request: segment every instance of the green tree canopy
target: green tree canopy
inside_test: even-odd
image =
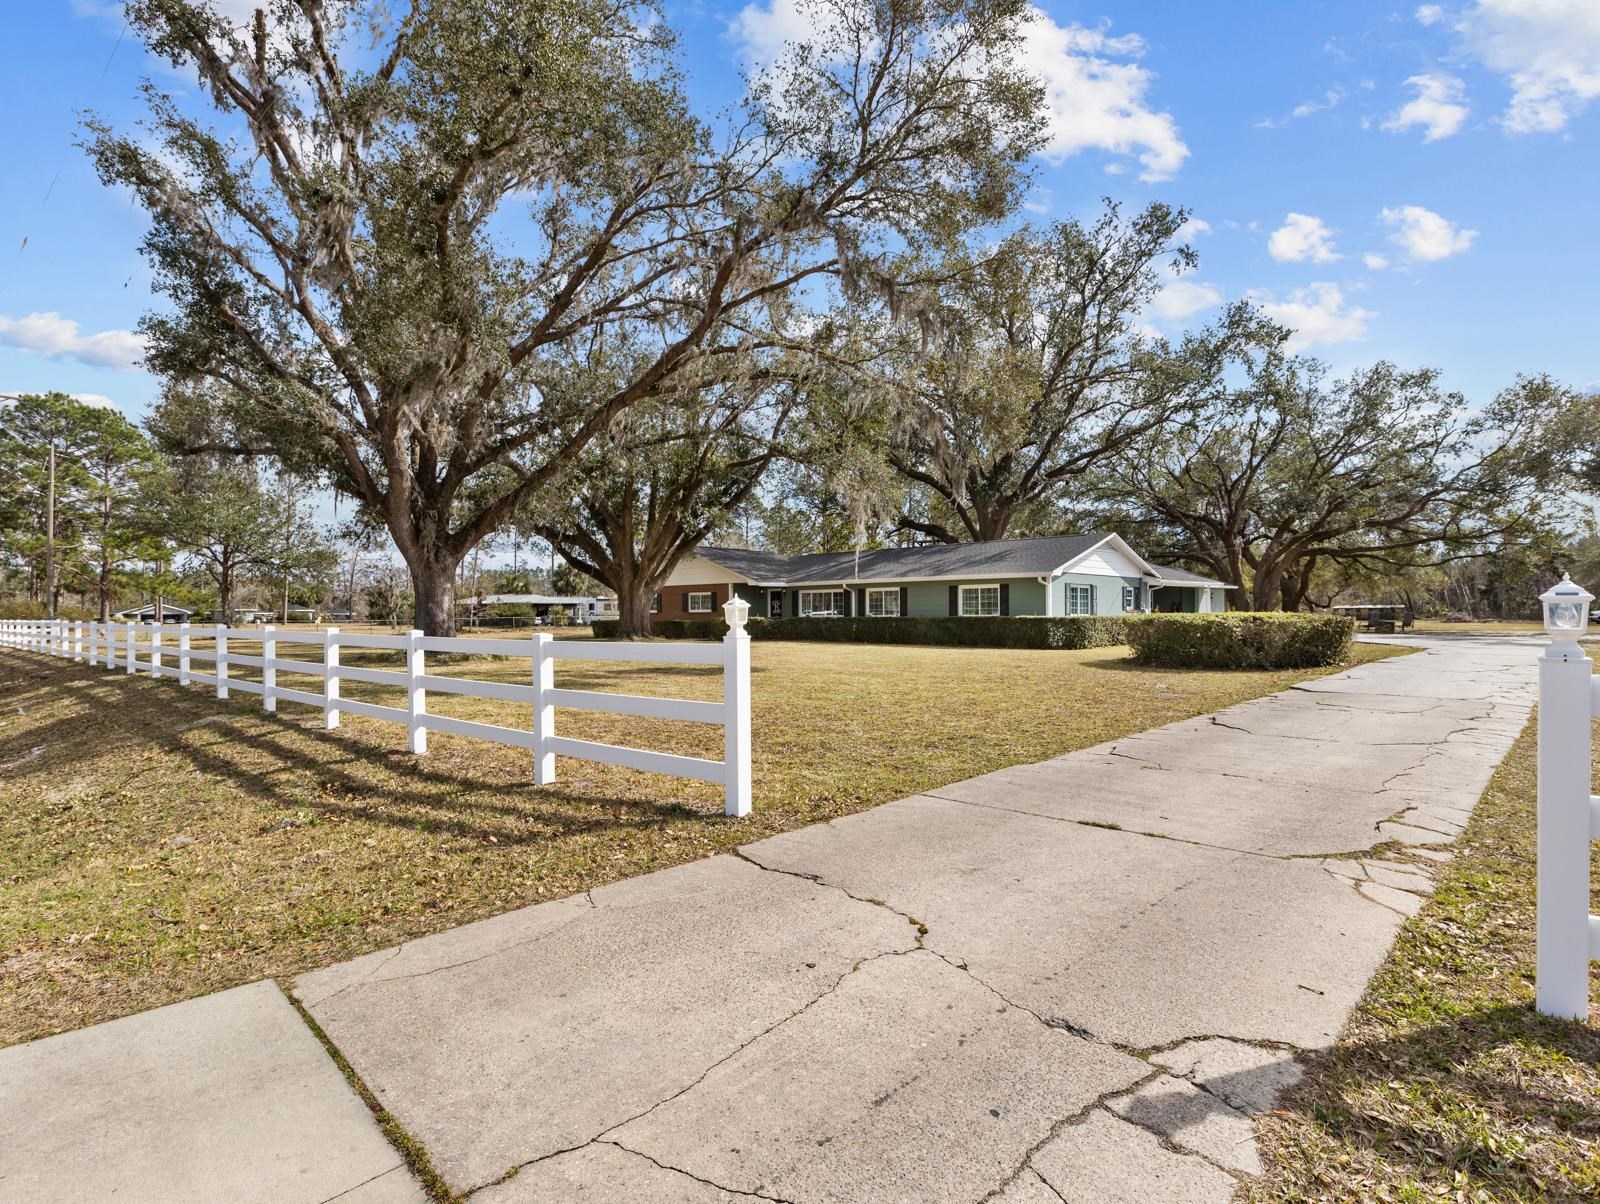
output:
[[[226,383],[205,449],[269,454],[351,496],[388,529],[412,576],[419,626],[438,634],[453,628],[453,572],[464,556],[635,405],[726,388],[808,337],[794,304],[803,291],[832,278],[848,291],[894,292],[890,256],[949,240],[1008,211],[1039,130],[1039,86],[1012,65],[1024,0],[807,0],[813,36],[753,79],[746,97],[716,129],[689,111],[671,61],[671,29],[654,8],[592,0],[422,0],[396,9],[375,0],[273,0],[242,28],[208,0],[135,0],[126,7],[131,32],[203,86],[191,96],[147,83],[148,128],[136,137],[92,120],[88,148],[104,181],[129,188],[154,220],[144,248],[171,308],[144,320],[151,368],[175,378]],[[621,330],[650,352],[606,392],[554,401],[550,387],[571,346]]]

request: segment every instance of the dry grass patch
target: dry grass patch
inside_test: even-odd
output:
[[[1533,1009],[1535,930],[1536,737],[1531,723],[1493,779],[1440,879],[1434,900],[1406,926],[1333,1052],[1315,1060],[1307,1078],[1262,1125],[1262,1143],[1268,1173],[1249,1193],[1251,1199],[1282,1201],[1523,1201],[1600,1199],[1600,1027],[1540,1017]],[[1599,964],[1593,968],[1592,997],[1600,1000]],[[1600,849],[1597,845],[1594,882],[1600,886]]]
[[[320,713],[291,703],[267,717],[253,696],[218,703],[209,690],[0,650],[0,1044],[13,1043],[267,976],[288,975],[543,899],[560,897],[1019,762],[1033,761],[1232,704],[1327,671],[1206,672],[1139,669],[1118,648],[1067,652],[758,642],[753,649],[754,815],[738,822],[722,818],[720,788],[561,758],[558,785],[533,787],[529,753],[431,732],[427,757],[409,756],[402,727],[347,716],[341,731],[320,731]],[[556,681],[570,687],[719,699],[721,670],[562,661]],[[558,729],[569,735],[721,759],[721,728],[559,711]],[[527,706],[430,694],[435,712],[526,728]],[[527,661],[477,660],[432,664],[429,671],[521,681]],[[393,703],[398,691],[345,682],[346,695]],[[345,651],[345,662],[381,667],[391,654]],[[1361,644],[1353,654],[1363,661],[1402,651]]]

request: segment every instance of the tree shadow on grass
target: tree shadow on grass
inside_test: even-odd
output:
[[[0,733],[0,764],[12,764],[6,776],[14,780],[60,772],[66,764],[106,753],[108,740],[131,765],[151,750],[186,760],[198,774],[220,779],[256,801],[293,813],[306,810],[430,833],[493,839],[503,847],[666,824],[722,819],[679,801],[597,794],[556,785],[540,786],[513,772],[473,772],[456,766],[440,771],[401,747],[386,747],[341,729],[328,731],[296,721],[292,713],[271,721],[246,700],[218,700],[211,694],[176,688],[175,682],[134,679],[108,671],[85,677],[71,663],[25,675],[6,674],[9,681],[21,676],[21,687],[6,696],[26,711],[67,707],[69,713],[15,733]],[[516,792],[517,801],[496,801]]]
[[[1378,1041],[1357,1041],[1304,1057],[1307,1075],[1277,1103],[1290,1141],[1309,1130],[1319,1136],[1308,1144],[1344,1146],[1326,1158],[1358,1188],[1366,1159],[1382,1162],[1399,1176],[1453,1187],[1458,1171],[1474,1177],[1494,1192],[1520,1198],[1590,1198],[1600,1184],[1600,1098],[1600,1029],[1584,1023],[1546,1018],[1527,1005],[1500,1004]],[[1573,1145],[1549,1148],[1556,1141],[1586,1143],[1589,1155],[1573,1158]],[[1353,1166],[1344,1151],[1355,1150]]]

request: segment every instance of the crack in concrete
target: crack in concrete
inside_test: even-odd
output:
[[[402,1160],[391,1167],[327,1198],[319,1202],[319,1204],[331,1204],[335,1201],[342,1199],[354,1192],[396,1171],[403,1171],[406,1167],[406,1163]]]
[[[719,1191],[749,1199],[772,1201],[776,1204],[797,1204],[797,1202],[784,1197],[768,1194],[758,1190],[749,1191],[726,1186],[677,1166],[666,1163],[647,1153],[627,1146],[613,1139],[597,1138],[592,1144],[605,1144],[645,1159],[660,1168],[669,1172],[679,1174]]]
[[[1085,1104],[1081,1108],[1054,1122],[1044,1136],[1027,1149],[1018,1165],[997,1185],[981,1198],[981,1202],[991,1200],[1002,1194],[1025,1172],[1030,1170],[1044,1180],[1043,1174],[1030,1164],[1034,1156],[1068,1128],[1083,1123],[1094,1110],[1103,1106],[1106,1101],[1133,1092],[1164,1074],[1160,1069],[1153,1069],[1127,1086],[1107,1090]],[[1051,1189],[1059,1196],[1060,1192],[1051,1185]]]

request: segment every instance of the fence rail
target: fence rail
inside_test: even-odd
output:
[[[343,712],[406,726],[410,752],[425,755],[429,730],[518,747],[534,753],[534,781],[541,786],[556,781],[556,756],[566,756],[724,785],[725,814],[746,816],[751,810],[750,667],[747,605],[735,599],[724,607],[730,629],[720,645],[556,641],[546,632],[527,639],[426,636],[420,631],[391,635],[209,625],[29,620],[0,620],[0,646],[67,658],[93,666],[175,680],[181,685],[210,686],[219,700],[236,691],[261,696],[264,711],[275,712],[280,701],[322,709],[325,729],[337,729]],[[558,688],[553,677],[557,660],[599,660],[661,665],[722,666],[723,700],[703,701]],[[561,736],[556,731],[556,707],[718,725],[724,729],[724,759],[720,761]],[[482,681],[427,672],[428,653],[467,654],[527,659],[531,664],[527,684]],[[429,691],[530,705],[532,725],[524,729],[428,713]],[[342,649],[383,649],[403,652],[404,669],[375,669],[341,663]],[[405,705],[384,705],[343,696],[345,680],[403,689]],[[321,679],[319,691],[279,683],[279,673]],[[233,669],[259,669],[260,682],[236,675]],[[322,649],[320,660],[302,659],[309,646]],[[194,647],[195,638],[212,641],[212,648]],[[286,644],[301,655],[279,655]]]

